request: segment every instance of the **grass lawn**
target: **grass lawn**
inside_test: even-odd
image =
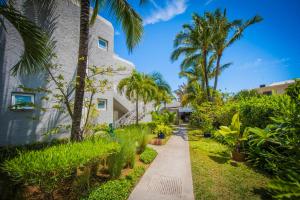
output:
[[[203,138],[198,138],[198,140],[192,140],[195,138],[190,138],[190,150],[192,169],[194,192],[196,200],[235,200],[266,199],[270,199],[265,192],[264,188],[269,180],[269,178],[242,163],[240,163],[236,166],[231,165],[230,160],[230,151],[227,146],[221,144],[211,139]]]

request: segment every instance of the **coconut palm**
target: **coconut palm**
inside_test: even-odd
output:
[[[167,103],[171,102],[172,98],[173,98],[172,91],[171,87],[163,77],[161,73],[157,72],[155,72],[150,75],[151,77],[154,81],[157,87],[157,92],[154,98],[156,102],[157,106],[159,103],[160,105],[163,101],[165,108]]]
[[[6,31],[5,21],[9,21],[19,33],[22,39],[24,45],[24,50],[18,62],[11,69],[13,76],[18,74],[23,75],[32,74],[45,69],[45,65],[49,63],[50,56],[52,53],[52,49],[51,45],[50,38],[46,32],[45,32],[33,22],[31,21],[20,12],[13,7],[13,4],[6,0],[0,0],[0,27]]]
[[[87,64],[88,48],[89,40],[89,28],[91,24],[93,24],[101,8],[107,9],[111,13],[112,13],[116,20],[121,23],[124,32],[126,36],[126,42],[128,50],[131,52],[133,49],[139,42],[143,33],[143,29],[142,20],[138,14],[134,10],[128,2],[127,0],[70,0],[80,2],[80,34],[78,56],[77,73],[74,103],[73,119],[72,123],[71,138],[73,140],[82,140],[82,133],[80,125],[82,114],[83,103],[85,83],[86,72]],[[94,9],[90,19],[90,3],[94,4]],[[145,3],[147,0],[140,0],[140,4]]]
[[[183,24],[183,30],[175,36],[174,45],[175,49],[170,57],[172,61],[178,60],[181,55],[185,55],[185,58],[181,64],[181,66],[189,65],[190,63],[194,63],[199,69],[202,73],[204,82],[204,88],[206,91],[206,95],[209,100],[211,99],[209,83],[209,62],[214,62],[214,57],[210,55],[212,48],[211,44],[212,42],[213,36],[211,27],[209,23],[205,17],[194,13],[192,17],[192,24]]]
[[[136,105],[136,124],[138,124],[139,120],[139,101],[141,100],[145,103],[149,102],[152,98],[156,91],[156,86],[153,80],[148,76],[144,74],[142,74],[134,70],[129,77],[123,79],[119,82],[118,86],[118,90],[121,94],[122,93],[124,92],[127,98],[132,101],[135,101]]]
[[[231,45],[236,41],[241,38],[246,28],[252,25],[261,21],[263,21],[261,17],[257,15],[250,19],[244,22],[241,20],[237,20],[229,21],[226,14],[226,8],[222,13],[220,9],[218,9],[212,13],[206,13],[206,16],[209,22],[213,28],[213,38],[212,47],[215,54],[217,58],[216,59],[215,76],[213,91],[216,91],[218,82],[218,78],[221,70],[221,65],[220,63],[225,49]],[[213,97],[215,94],[215,92],[213,92]]]

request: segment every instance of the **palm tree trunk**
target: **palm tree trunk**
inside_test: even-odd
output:
[[[204,79],[205,77],[206,90],[208,102],[209,101],[211,100],[210,94],[209,83],[208,76],[207,61],[207,52],[205,49],[203,52],[203,64],[205,76]]]
[[[139,114],[138,111],[139,113],[138,103],[139,105],[138,96],[137,94],[136,105],[136,123],[138,126],[139,118]]]
[[[220,68],[220,64],[221,56],[223,55],[218,55],[216,67],[216,72],[215,76],[214,87],[212,99],[214,100],[215,95],[216,93],[218,81],[219,72]]]
[[[80,36],[79,43],[78,58],[77,71],[75,91],[75,96],[73,116],[71,135],[71,140],[74,141],[80,141],[82,138],[82,132],[80,127],[82,115],[83,101],[84,96],[85,80],[87,64],[88,51],[89,35],[89,17],[90,1],[88,0],[81,0],[80,7],[81,8],[80,13]]]

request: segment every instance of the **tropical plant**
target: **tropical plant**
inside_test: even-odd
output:
[[[109,12],[113,14],[117,21],[121,23],[121,24],[126,36],[126,43],[130,53],[132,50],[139,42],[143,33],[143,29],[142,20],[140,17],[126,0],[107,0],[103,1],[99,0],[71,0],[73,1],[80,2],[80,33],[79,40],[78,59],[75,91],[73,115],[72,122],[71,139],[77,141],[82,139],[82,131],[80,127],[83,106],[84,94],[86,72],[88,55],[89,31],[90,25],[94,23],[101,8],[106,8]],[[90,20],[90,8],[92,2],[94,6],[93,12]],[[140,4],[145,3],[145,0],[140,0]]]
[[[186,55],[185,59],[181,62],[181,67],[185,67],[189,66],[194,65],[199,68],[203,81],[203,88],[206,92],[206,96],[209,101],[211,96],[210,94],[209,79],[209,74],[211,70],[209,63],[213,63],[216,57],[210,56],[209,58],[210,53],[212,49],[211,44],[213,37],[212,28],[211,30],[210,25],[204,16],[200,16],[195,13],[191,16],[193,21],[192,24],[185,24],[182,26],[184,30],[177,34],[174,43],[174,47],[176,48],[173,52],[171,56],[172,61],[178,60],[181,55]]]
[[[171,87],[159,72],[155,72],[150,75],[150,76],[154,81],[156,85],[157,89],[156,93],[154,97],[154,101],[155,100],[157,105],[160,105],[163,101],[165,108],[167,103],[171,102],[171,100],[173,97]]]
[[[171,135],[172,131],[172,127],[171,129],[169,126],[162,124],[158,124],[154,130],[153,129],[153,133],[159,136],[159,134],[164,134],[162,135],[167,136]]]
[[[216,136],[220,135],[224,137],[224,141],[230,146],[234,149],[234,151],[239,153],[242,152],[242,148],[243,142],[247,140],[247,133],[248,135],[247,128],[244,132],[243,134],[241,131],[241,123],[239,119],[239,113],[237,113],[233,116],[232,121],[230,126],[220,126],[220,128],[215,134]]]
[[[32,74],[44,70],[47,64],[49,64],[49,60],[52,54],[52,44],[50,40],[50,36],[40,27],[30,20],[19,11],[15,9],[12,1],[0,0],[0,27],[7,31],[5,20],[9,21],[18,32],[20,35],[24,44],[24,49],[22,54],[18,62],[11,69],[13,76],[18,74],[23,75]]]
[[[214,53],[216,57],[216,64],[214,78],[215,76],[213,91],[217,91],[218,78],[220,73],[221,65],[221,59],[223,55],[225,49],[231,45],[236,41],[241,38],[246,28],[263,20],[261,17],[257,15],[250,19],[245,22],[238,20],[228,21],[226,9],[222,12],[219,8],[212,13],[208,12],[205,14],[212,28],[213,37],[212,42],[212,48]]]

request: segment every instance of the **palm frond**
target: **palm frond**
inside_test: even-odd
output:
[[[20,75],[32,74],[43,70],[45,66],[49,63],[49,59],[52,54],[52,50],[49,46],[49,38],[48,34],[44,32],[41,28],[36,25],[23,15],[11,5],[4,4],[0,6],[0,14],[14,26],[20,35],[23,41],[24,45],[24,51],[16,65],[12,67],[11,71],[13,75],[22,74]]]

